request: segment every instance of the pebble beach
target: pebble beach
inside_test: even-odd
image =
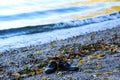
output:
[[[82,35],[75,36],[67,39],[57,40],[58,41],[53,41],[49,43],[42,44],[42,45],[38,43],[37,45],[30,45],[30,46],[13,49],[7,50],[3,52],[0,52],[0,80],[47,80],[120,80],[120,26],[109,29],[98,31],[96,33],[96,31]],[[67,61],[71,64],[79,67],[79,71],[72,72],[70,71],[56,71],[55,73],[49,74],[50,75],[44,73],[44,70],[48,63],[53,57],[57,57],[62,58]]]

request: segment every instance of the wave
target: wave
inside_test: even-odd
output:
[[[120,17],[120,12],[115,12],[117,13],[114,13],[107,15],[97,17],[91,18],[80,20],[74,20],[66,22],[62,22],[53,24],[41,25],[34,26],[30,26],[19,28],[10,29],[4,30],[0,30],[0,39],[3,39],[15,36],[26,35],[34,34],[38,33],[47,32],[55,30],[65,29],[68,28],[76,27],[80,26],[78,27],[91,24],[98,23],[111,20],[119,19]]]
[[[103,22],[92,24],[81,26],[71,28],[67,29],[65,29],[55,30],[50,32],[36,33],[38,34],[24,35],[11,37],[4,39],[0,39],[0,52],[3,52],[7,50],[19,48],[33,45],[38,45],[51,42],[52,41],[58,40],[65,39],[75,36],[84,35],[84,34],[96,31],[106,30],[107,29],[111,29],[115,27],[119,27],[120,25],[120,18],[117,18],[119,19],[105,21]]]

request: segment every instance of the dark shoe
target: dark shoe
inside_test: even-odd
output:
[[[58,67],[59,70],[70,71],[75,71],[79,70],[79,68],[74,66],[72,66],[68,63],[64,61],[60,61]]]
[[[57,69],[57,63],[54,61],[53,61],[49,63],[45,70],[46,75],[47,74],[54,73]]]

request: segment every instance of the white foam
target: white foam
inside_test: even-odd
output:
[[[16,36],[5,39],[0,39],[0,51],[13,48],[17,48],[24,47],[30,45],[40,44],[47,43],[51,41],[56,40],[65,39],[70,37],[79,35],[84,34],[87,32],[88,33],[95,31],[103,30],[107,29],[111,29],[111,28],[120,26],[120,19],[115,19],[117,20],[112,20],[104,22],[92,24],[84,26],[76,27],[67,29],[57,30],[49,32],[39,33],[31,35],[26,35]]]

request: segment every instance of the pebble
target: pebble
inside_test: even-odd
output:
[[[28,74],[22,74],[21,77],[22,78],[28,77],[30,75]]]
[[[0,56],[3,56],[2,52],[1,54],[0,52]]]
[[[28,52],[30,51],[27,51],[27,49],[22,49],[23,52],[27,54],[23,54],[21,52],[21,50],[17,50],[16,54],[18,51],[20,55],[21,53],[22,55],[20,56],[19,57],[17,53],[17,57],[16,55],[12,56],[15,58],[12,59],[11,57],[7,57],[10,55],[8,55],[4,57],[9,59],[7,60],[11,59],[10,60],[14,60],[19,63],[20,66],[24,65],[20,63],[24,62],[29,64],[29,59],[27,62],[26,57],[27,59],[26,55],[30,54],[29,53],[33,54],[34,53],[30,53],[33,51]],[[53,57],[53,55],[57,54],[57,52],[51,51],[52,50],[50,49],[51,50],[45,48],[47,48],[47,46],[44,46],[44,48],[40,47],[38,45],[37,49],[39,50],[45,49],[47,50],[45,50],[46,52],[44,53],[48,53],[51,54],[47,57]],[[74,76],[74,74],[78,74],[80,75],[78,76],[83,77],[88,77],[85,75],[81,75],[84,74],[87,74],[87,71],[86,73],[82,72],[81,71],[82,74],[77,73],[79,72],[75,72],[71,73],[69,71],[69,74],[73,74],[72,76]],[[108,58],[106,58],[103,60],[102,60],[106,65],[106,67],[104,68],[106,71],[109,66],[109,64],[106,64],[105,60],[105,59],[106,59],[107,62]],[[84,39],[85,42],[89,40],[85,40],[85,38],[84,37],[85,37],[87,36],[83,36],[82,38],[80,37],[79,41],[81,41],[80,45],[81,44],[84,42],[82,41],[83,39],[84,38]],[[62,72],[58,72],[57,75],[61,77],[62,76],[64,76],[64,73]],[[73,44],[69,42],[68,44],[67,42],[68,40],[65,40],[64,42],[65,44],[63,45],[71,44]],[[19,75],[22,77],[26,77],[29,76],[28,74]],[[46,58],[47,56],[43,54],[39,57],[43,57]],[[51,79],[52,77],[56,75],[54,74],[56,73],[50,75]],[[39,80],[41,80],[39,78],[41,78],[41,76],[39,75],[35,75],[38,76],[38,79]],[[60,45],[55,48],[57,48],[62,45],[60,44],[59,43],[59,40],[58,43],[56,43]],[[8,63],[6,61],[8,60],[4,61],[5,60],[1,61],[5,63],[3,64]],[[91,62],[90,60],[91,64],[95,64],[94,63],[91,59]],[[0,75],[0,77],[4,77],[4,75]],[[95,75],[93,75],[93,77],[98,77]],[[112,57],[114,58],[118,58],[117,55],[116,57]],[[98,36],[100,36],[96,34],[97,36],[96,35],[96,39],[97,37]],[[31,79],[32,80],[30,76],[30,78],[28,77],[29,79],[27,80]],[[0,58],[1,56],[3,54],[0,54]],[[118,61],[116,61],[117,63],[118,65]],[[110,74],[112,73],[108,73],[106,74]],[[33,80],[36,78],[33,76],[34,77]],[[38,47],[41,48],[39,49],[38,48]],[[119,53],[120,51],[120,50],[118,51]],[[87,63],[86,66],[88,66]],[[8,66],[11,67],[11,65]],[[43,76],[45,75],[43,74],[42,74]],[[21,66],[20,68],[22,69]],[[113,69],[112,66],[111,68]],[[8,70],[10,69],[5,69]],[[97,70],[92,70],[95,71]],[[71,77],[71,76],[67,76],[70,77]],[[114,31],[116,31],[115,29]],[[100,33],[99,31],[98,33]],[[102,33],[101,35],[103,35]],[[93,42],[92,40],[91,42]],[[107,55],[106,57],[108,57]],[[99,61],[101,61],[100,59]],[[75,62],[77,62],[76,60]],[[115,70],[114,72],[116,72]],[[66,73],[68,73],[67,71]],[[108,31],[109,33],[109,30]],[[35,48],[36,50],[36,47]]]
[[[61,71],[57,73],[58,76],[62,76],[63,75],[63,71],[62,73]]]
[[[0,79],[4,77],[4,75],[0,75]]]
[[[65,77],[68,78],[66,79],[73,80],[72,76],[69,75]]]

